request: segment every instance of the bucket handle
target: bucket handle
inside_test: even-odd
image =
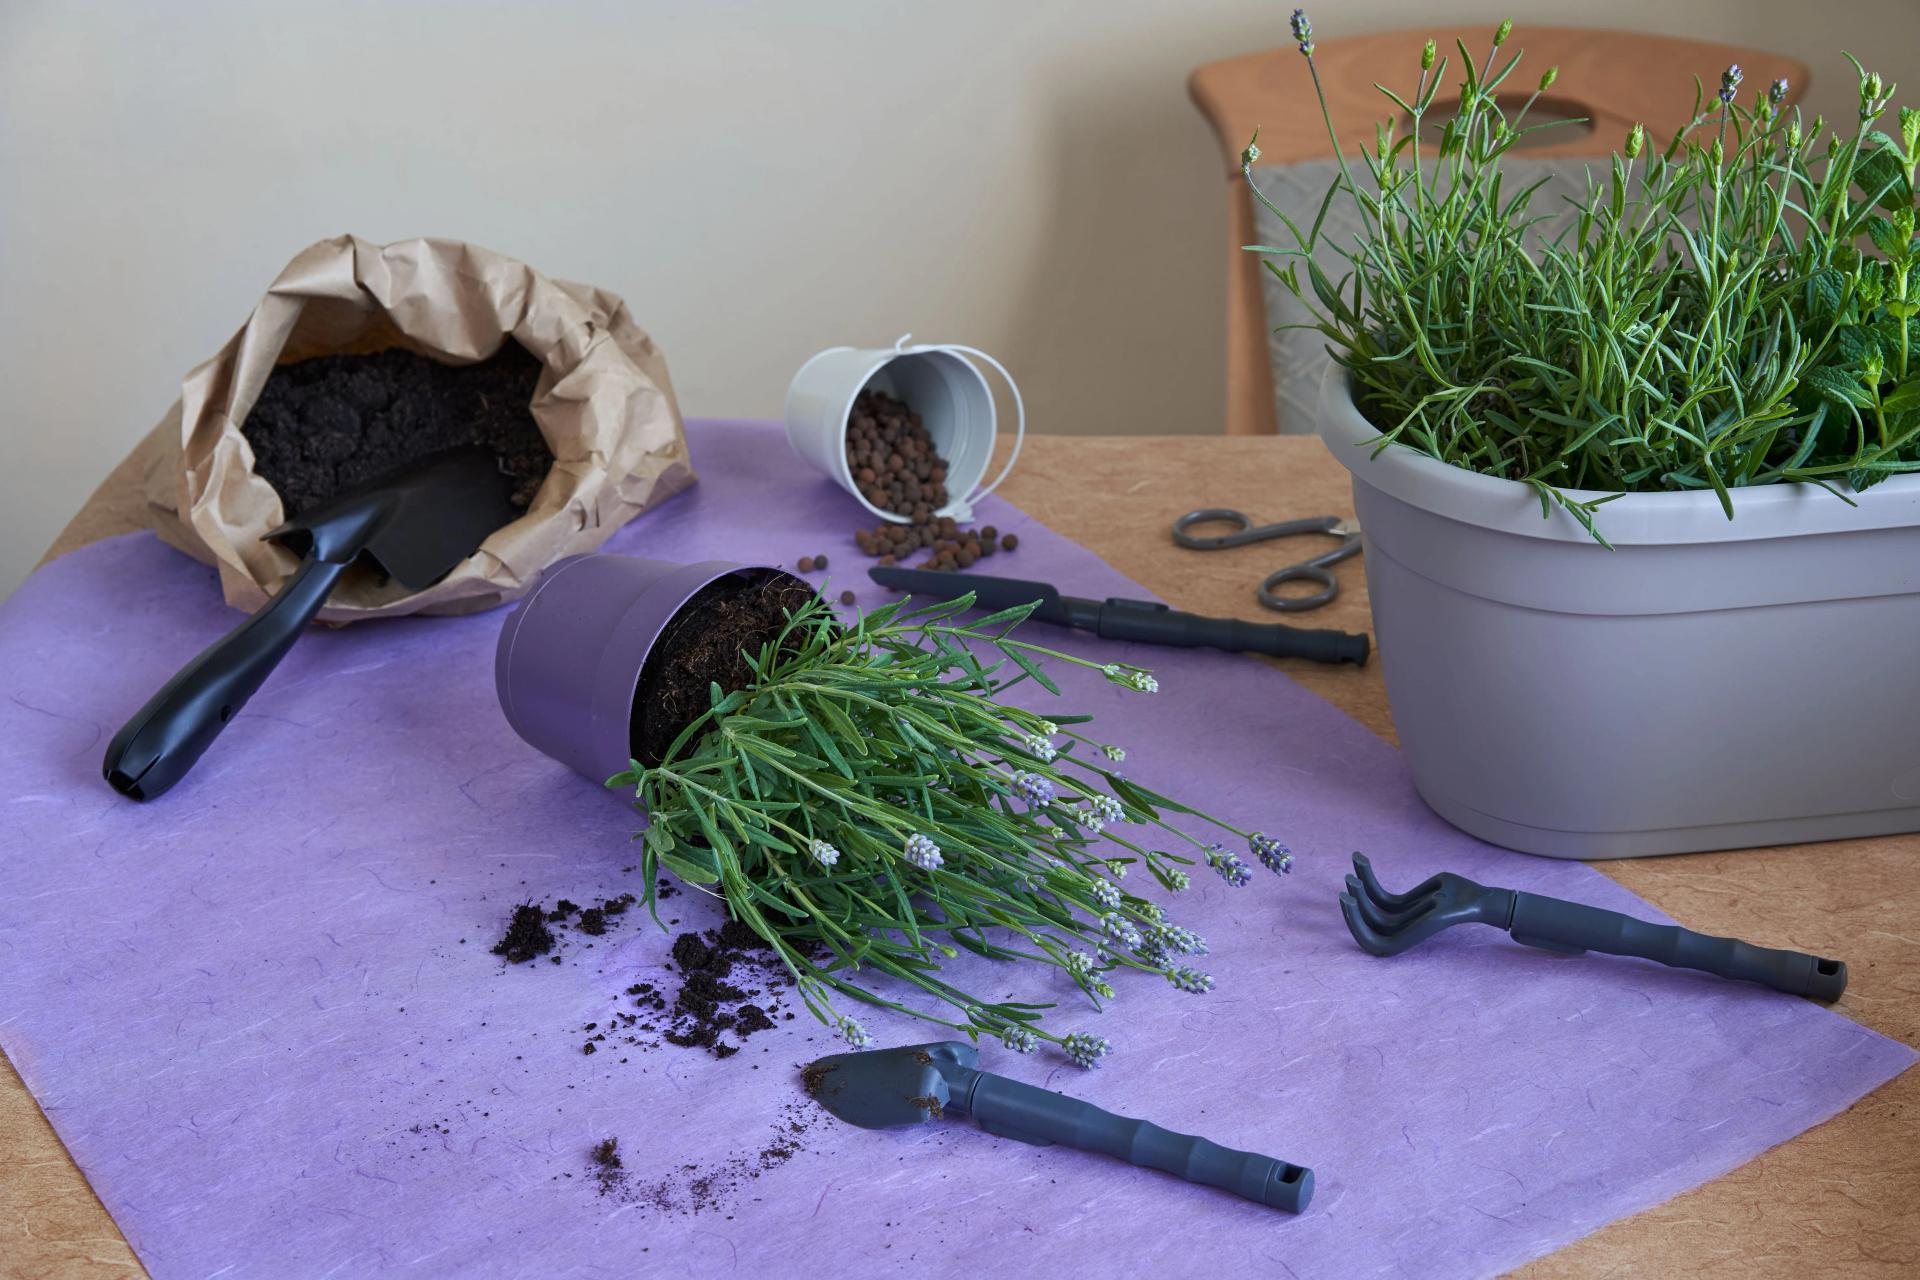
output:
[[[1023,399],[1015,380],[1005,367],[991,355],[972,347],[959,344],[922,344],[917,347],[910,346],[911,333],[900,336],[895,345],[895,351],[902,354],[915,350],[947,350],[973,357],[985,362],[998,372],[1011,394],[1016,408],[1016,425],[1015,440],[1008,457],[1000,472],[990,481],[955,500],[956,517],[962,520],[972,520],[972,502],[992,493],[1013,469],[1024,440],[1025,416]]]

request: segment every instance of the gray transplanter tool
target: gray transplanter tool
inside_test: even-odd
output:
[[[897,1048],[844,1053],[821,1058],[802,1072],[808,1093],[835,1117],[866,1129],[894,1128],[968,1113],[988,1133],[1040,1146],[1059,1144],[1111,1156],[1231,1192],[1258,1203],[1296,1213],[1308,1206],[1315,1179],[1312,1170],[1263,1155],[1224,1148],[1203,1138],[1175,1133],[1142,1120],[1121,1117],[1082,1101],[977,1069],[978,1049],[963,1042],[949,1041]]]

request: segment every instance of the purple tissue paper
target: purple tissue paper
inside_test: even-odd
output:
[[[673,983],[667,937],[636,911],[598,938],[559,925],[562,963],[507,964],[487,951],[517,901],[602,898],[639,889],[631,808],[518,741],[493,698],[492,649],[503,615],[376,622],[308,634],[182,785],[145,806],[115,796],[98,776],[108,737],[186,659],[234,624],[209,570],[137,534],[76,551],[34,574],[0,612],[0,1041],[143,1262],[156,1276],[863,1275],[909,1266],[926,1275],[1093,1275],[1148,1265],[1157,1275],[1480,1275],[1506,1269],[1718,1174],[1832,1115],[1911,1064],[1914,1051],[1804,1000],[1633,960],[1552,957],[1484,928],[1459,928],[1396,960],[1368,957],[1349,940],[1335,902],[1351,850],[1365,850],[1394,887],[1447,867],[1480,880],[1667,919],[1590,867],[1492,849],[1446,826],[1421,805],[1396,751],[1273,669],[1233,655],[1115,646],[1036,625],[1033,639],[1156,669],[1162,693],[1131,695],[1076,673],[1055,706],[1094,712],[1135,778],[1292,845],[1297,869],[1237,891],[1201,869],[1172,914],[1210,939],[1218,990],[1198,997],[1133,974],[1104,1014],[1077,1004],[1069,987],[968,957],[955,967],[989,994],[1060,1000],[1058,1025],[1111,1037],[1115,1053],[1095,1072],[983,1045],[983,1066],[1158,1123],[1316,1168],[1317,1198],[1299,1218],[1106,1158],[996,1139],[959,1120],[885,1133],[840,1127],[801,1095],[796,1068],[841,1046],[803,1011],[722,1061],[690,1048],[582,1047],[640,980]],[[762,424],[700,423],[689,430],[702,484],[618,534],[607,549],[668,559],[832,557],[832,587],[881,604],[848,537],[862,513]],[[993,499],[979,516],[1021,536],[1021,550],[983,565],[1094,597],[1144,594],[1093,555]],[[938,1029],[883,1010],[857,1009],[882,1045],[939,1039]],[[709,899],[683,891],[662,908],[685,925],[719,921]],[[588,1151],[607,1136],[620,1139],[621,1177],[596,1178]]]

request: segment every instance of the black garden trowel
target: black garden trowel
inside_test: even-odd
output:
[[[347,568],[364,553],[387,576],[413,591],[432,585],[478,548],[485,538],[518,515],[510,502],[511,482],[488,451],[472,446],[438,453],[333,499],[265,535],[304,556],[297,571],[265,606],[183,668],[116,733],[104,757],[103,776],[118,792],[139,801],[158,796],[178,782],[263,682],[318,612]]]
[[[1257,1154],[1228,1149],[1201,1138],[1175,1133],[1144,1121],[1118,1116],[1087,1103],[977,1069],[978,1050],[964,1042],[950,1041],[908,1047],[837,1054],[818,1060],[803,1071],[803,1084],[814,1099],[839,1119],[864,1128],[892,1128],[940,1119],[949,1114],[971,1114],[988,1133],[1041,1146],[1059,1144],[1112,1156],[1230,1192],[1265,1205],[1296,1213],[1305,1209],[1313,1192],[1313,1170]]]

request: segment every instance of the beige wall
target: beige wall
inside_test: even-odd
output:
[[[282,262],[306,242],[348,229],[379,240],[425,233],[465,237],[623,294],[666,349],[690,414],[775,416],[789,372],[821,345],[889,341],[901,332],[973,343],[1001,355],[1023,380],[1039,431],[1211,433],[1220,421],[1222,177],[1208,134],[1183,93],[1192,64],[1283,42],[1287,6],[1262,0],[970,0],[938,5],[881,0],[523,3],[331,0],[324,4],[0,0],[0,436],[0,592],[8,591],[95,482],[168,406],[180,375],[225,340]],[[1407,25],[1484,28],[1506,11],[1527,20],[1616,25],[1797,50],[1817,67],[1816,105],[1844,112],[1850,95],[1838,49],[1857,49],[1920,92],[1920,0],[1516,0],[1516,4],[1341,0],[1316,12],[1321,37]]]

